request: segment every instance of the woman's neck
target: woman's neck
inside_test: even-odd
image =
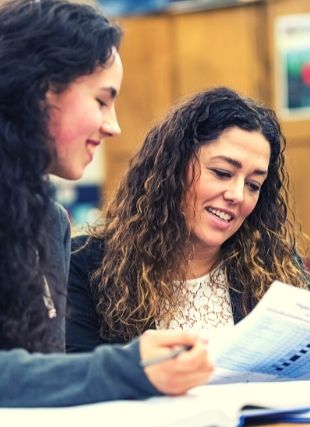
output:
[[[212,269],[218,262],[219,258],[219,252],[218,248],[214,250],[200,251],[194,248],[192,256],[188,261],[187,267],[186,278],[187,280],[201,277],[209,273]]]

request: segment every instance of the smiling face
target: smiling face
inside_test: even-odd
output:
[[[99,68],[92,74],[83,76],[72,83],[60,94],[50,89],[47,95],[47,99],[51,108],[49,131],[55,142],[56,158],[50,166],[48,172],[67,179],[79,179],[82,175],[86,166],[92,161],[96,147],[101,143],[104,138],[118,135],[120,131],[115,112],[115,100],[120,88],[123,72],[120,56],[114,48],[112,56],[104,68]]]
[[[201,146],[197,154],[198,164],[194,162],[189,168],[187,177],[190,187],[185,197],[184,209],[191,236],[195,254],[210,256],[216,257],[219,252],[221,245],[239,229],[244,221],[254,209],[258,200],[261,186],[266,178],[270,157],[270,145],[261,133],[254,131],[249,132],[236,127],[224,130],[217,139],[205,145]]]

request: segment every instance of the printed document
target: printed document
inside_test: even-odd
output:
[[[275,281],[252,312],[236,325],[230,328],[226,328],[221,332],[211,337],[207,348],[215,366],[215,371],[210,382],[214,384],[244,382],[303,380],[310,380],[310,294],[308,290],[294,287],[290,285]]]

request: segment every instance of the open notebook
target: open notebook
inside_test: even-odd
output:
[[[242,425],[252,410],[252,421],[254,416],[256,421],[270,422],[272,416],[277,416],[277,421],[288,422],[290,417],[296,421],[301,422],[304,416],[302,411],[310,410],[310,381],[288,381],[290,382],[245,383],[214,385],[203,386],[192,389],[186,396],[176,397],[158,397],[140,401],[120,401],[64,408],[12,409],[0,409],[0,416],[1,424],[12,426],[22,425],[34,427],[52,427],[65,425],[84,426],[93,423],[100,425],[119,427],[216,427],[234,427]],[[263,408],[258,410],[248,409],[248,414],[242,408],[250,406]],[[265,414],[265,418],[261,417]]]

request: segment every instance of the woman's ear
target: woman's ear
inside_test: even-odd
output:
[[[57,103],[58,94],[54,87],[50,87],[46,93],[46,99],[47,103],[51,106],[52,105],[58,104]]]

